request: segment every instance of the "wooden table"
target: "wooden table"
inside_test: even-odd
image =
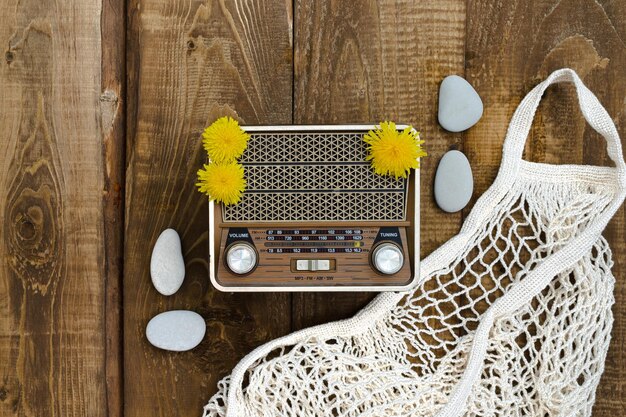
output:
[[[511,114],[526,92],[553,69],[572,66],[597,94],[626,138],[626,1],[552,0],[327,1],[103,0],[62,1],[4,0],[0,4],[0,133],[0,416],[197,416],[223,376],[250,350],[270,339],[304,327],[352,315],[372,298],[372,294],[232,294],[216,292],[208,282],[207,202],[194,188],[195,172],[204,160],[199,138],[202,128],[221,115],[232,115],[247,124],[334,123],[375,122],[388,119],[414,124],[423,134],[430,156],[422,162],[422,256],[426,255],[457,232],[467,211],[445,215],[432,202],[432,179],[442,153],[454,147],[467,153],[475,174],[475,199],[493,181],[500,159],[502,142]],[[526,153],[528,159],[553,163],[607,164],[604,143],[581,118],[570,87],[551,88],[537,116]],[[626,213],[622,207],[604,234],[614,249],[616,278],[613,339],[597,396],[594,416],[626,415]],[[152,348],[143,337],[146,324],[153,315],[169,309],[193,309],[205,317],[208,328],[204,343],[190,353],[169,353]],[[461,74],[473,84],[486,104],[483,119],[468,132],[456,134],[443,131],[436,122],[437,89],[444,75]],[[149,279],[150,251],[158,235],[166,227],[176,228],[182,237],[188,275],[181,290],[171,298],[158,295]]]

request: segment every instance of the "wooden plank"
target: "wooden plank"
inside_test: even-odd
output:
[[[294,122],[299,123],[377,123],[386,119],[411,124],[421,131],[429,157],[423,159],[421,193],[421,252],[424,257],[458,231],[461,218],[459,214],[445,214],[435,206],[432,196],[432,187],[435,169],[442,154],[452,146],[461,143],[462,135],[443,132],[436,120],[438,87],[444,76],[454,73],[464,74],[465,1],[447,0],[435,2],[392,1],[382,0],[371,2],[319,2],[311,0],[297,0],[295,7],[295,95]],[[374,296],[367,293],[314,293],[310,294],[293,294],[293,324],[295,329],[351,316]]]
[[[122,315],[123,257],[123,250],[125,159],[125,113],[126,55],[125,42],[126,20],[125,0],[108,0],[102,3],[101,32],[102,51],[101,68],[102,73],[100,102],[101,110],[101,122],[103,133],[103,158],[105,167],[103,201],[105,260],[105,315],[106,389],[107,417],[121,417],[123,413],[123,370]]]
[[[624,5],[618,2],[564,1],[553,0],[537,2],[511,1],[481,1],[469,2],[468,17],[467,56],[467,78],[482,95],[485,106],[484,116],[480,123],[469,131],[464,145],[474,168],[476,192],[481,194],[493,181],[500,162],[502,142],[511,116],[519,102],[530,89],[554,70],[563,67],[572,67],[595,93],[617,123],[623,142],[626,135],[626,112],[623,104],[626,97],[626,81],[623,76],[623,69],[626,63],[626,46],[623,41],[626,30],[626,17]],[[551,163],[582,163],[609,165],[603,140],[583,121],[571,86],[556,86],[549,89],[535,118],[535,122],[526,147],[526,159]],[[598,390],[594,416],[608,416],[623,415],[625,410],[626,383],[626,283],[623,278],[626,274],[626,214],[622,208],[604,233],[612,246],[615,263],[614,272],[617,279],[615,293],[613,341],[610,348],[605,372]]]
[[[210,285],[208,277],[208,210],[206,198],[198,193],[194,185],[197,171],[206,160],[200,139],[202,129],[220,115],[232,115],[245,124],[278,124],[291,122],[292,94],[291,6],[283,1],[246,2],[221,1],[143,0],[129,3],[128,95],[129,105],[126,210],[124,304],[125,416],[196,416],[216,388],[217,381],[228,373],[241,357],[259,344],[290,331],[290,296],[285,294],[233,294],[216,292]],[[207,334],[203,343],[192,352],[174,353],[157,350],[149,345],[144,336],[146,323],[156,314],[170,309],[192,309],[203,315],[207,322]],[[167,227],[175,228],[181,236],[186,266],[186,279],[178,293],[170,297],[160,296],[152,286],[149,274],[151,248],[159,234]]]
[[[101,78],[101,2],[97,0],[50,3],[29,0],[3,2],[0,6],[0,37],[4,44],[0,64],[0,129],[2,136],[0,143],[0,260],[0,415],[106,416],[107,412],[105,378],[105,323],[104,319],[105,271],[104,219],[102,193],[106,180],[100,100]]]

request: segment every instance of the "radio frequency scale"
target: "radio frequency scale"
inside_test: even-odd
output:
[[[209,202],[210,244],[209,264],[211,282],[222,291],[387,291],[408,289],[414,285],[419,274],[419,184],[419,170],[412,170],[408,179],[375,175],[366,159],[367,149],[362,136],[376,126],[281,126],[243,127],[250,135],[249,144],[241,159],[244,168],[247,187],[239,204],[227,206]],[[407,126],[396,126],[400,131]]]

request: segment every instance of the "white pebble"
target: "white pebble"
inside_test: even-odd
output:
[[[447,212],[456,212],[464,208],[470,200],[473,192],[473,179],[471,167],[468,160],[464,154],[460,151],[452,150],[443,155],[440,161],[435,175],[434,186],[434,193],[436,202],[441,209]]]
[[[175,310],[161,313],[150,320],[146,328],[146,336],[149,342],[154,346],[161,349],[180,352],[190,350],[197,346],[202,340],[206,332],[206,324],[202,316],[192,311],[182,310]]]
[[[471,85],[464,78],[454,75],[445,78],[440,85],[439,96],[439,100],[438,119],[441,126],[445,129],[452,132],[461,132],[471,127],[477,123],[482,116],[483,112],[483,104],[481,98]]]
[[[166,229],[161,233],[154,246],[151,258],[150,270],[152,282],[157,291],[163,295],[169,296],[177,292],[183,282],[185,275],[185,266],[181,248],[181,242],[179,236],[175,230],[171,229]]]

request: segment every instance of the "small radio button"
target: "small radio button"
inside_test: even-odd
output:
[[[380,243],[374,250],[372,254],[372,262],[375,269],[382,274],[391,275],[396,273],[401,270],[404,262],[404,257],[401,249],[395,243]]]
[[[236,243],[229,247],[227,250],[226,262],[229,269],[234,273],[240,275],[244,275],[254,270],[257,264],[257,254],[253,246],[247,243]]]
[[[296,271],[327,271],[331,270],[330,260],[325,259],[302,260],[300,259],[296,261]]]

